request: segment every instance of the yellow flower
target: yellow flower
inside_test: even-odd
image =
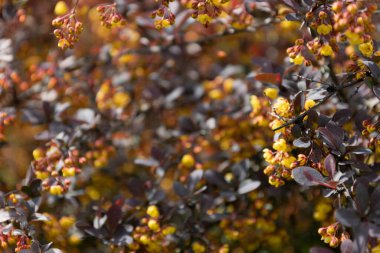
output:
[[[292,163],[293,163],[298,159],[294,158],[296,157],[291,156],[284,158],[281,162],[281,164],[286,168],[291,168]]]
[[[170,26],[171,24],[169,20],[167,19],[163,19],[161,24],[163,28],[166,28]]]
[[[75,222],[75,218],[73,217],[66,216],[62,217],[59,221],[59,223],[63,228],[67,229],[73,226]]]
[[[290,62],[291,62],[297,65],[301,65],[303,63],[304,59],[304,57],[300,54],[299,54],[294,58],[290,58]]]
[[[316,103],[314,100],[308,100],[310,99],[306,100],[304,107],[305,107],[305,110],[308,110],[313,107]]]
[[[113,97],[113,102],[116,106],[117,107],[125,107],[130,101],[130,97],[127,93],[123,92],[117,92]]]
[[[158,218],[160,215],[160,213],[157,207],[158,206],[152,205],[150,206],[149,206],[146,212],[147,214],[148,215],[153,218]]]
[[[158,231],[160,228],[159,224],[156,220],[152,219],[151,218],[148,222],[148,227],[153,231]]]
[[[282,126],[285,122],[277,119],[275,119],[269,124],[272,130],[276,129],[277,128]],[[275,133],[281,132],[285,132],[285,128],[282,128],[280,129],[274,132],[277,132]]]
[[[233,90],[234,84],[234,80],[230,78],[227,78],[223,83],[223,90],[227,93],[231,93]]]
[[[287,144],[285,140],[286,139],[278,139],[273,145],[273,149],[275,149],[277,151],[281,151],[286,152],[288,149]]]
[[[350,43],[354,45],[357,45],[363,42],[363,38],[358,34],[354,32],[348,31],[346,31],[345,34],[349,40]]]
[[[272,151],[266,148],[266,149],[263,150],[263,157],[265,160],[267,162],[271,164],[273,164],[273,159],[274,157]]]
[[[75,176],[75,169],[74,167],[66,168],[66,167],[62,169],[62,173],[64,177],[71,177]]]
[[[198,242],[194,242],[193,244],[192,242],[192,249],[194,252],[195,253],[202,253],[206,252],[206,250],[205,246]]]
[[[261,110],[261,105],[260,101],[258,97],[254,95],[253,94],[250,98],[250,102],[252,109],[253,113],[256,114]]]
[[[45,171],[35,171],[36,178],[43,180],[49,177],[50,175],[50,173]]]
[[[212,21],[212,18],[207,14],[199,14],[197,18],[198,21],[204,25],[206,25]]]
[[[333,51],[330,45],[328,44],[324,44],[321,48],[321,49],[320,53],[324,56],[331,56],[333,53]]]
[[[37,161],[43,158],[45,154],[44,155],[44,151],[40,148],[36,148],[38,149],[34,149],[32,154],[34,159]]]
[[[330,33],[332,29],[332,27],[333,26],[329,25],[322,24],[318,26],[317,29],[318,34],[326,35]]]
[[[162,232],[165,236],[167,235],[174,234],[176,232],[176,228],[173,226],[170,226],[166,227],[165,230],[164,228]]]
[[[63,192],[63,187],[59,185],[54,185],[50,187],[50,194],[55,195],[61,195]]]
[[[367,57],[371,57],[373,53],[373,42],[371,41],[369,42],[360,44],[359,47],[360,52],[365,56]]]
[[[280,116],[284,117],[288,117],[290,114],[290,104],[286,99],[281,97],[282,98],[276,99],[278,100],[274,103],[273,108],[274,112],[278,114]]]
[[[195,161],[194,157],[190,154],[186,154],[182,157],[181,162],[181,164],[186,168],[190,168],[194,166],[195,165]]]
[[[274,88],[267,88],[264,90],[264,94],[271,99],[273,99],[277,98],[278,94],[278,89]]]
[[[217,89],[214,89],[210,91],[208,95],[209,95],[209,97],[213,100],[217,100],[222,98],[223,96],[223,94],[221,90]]]
[[[291,21],[285,20],[280,23],[280,27],[284,30],[295,30],[299,28],[300,24],[300,22],[296,21]]]
[[[81,239],[81,235],[77,233],[72,234],[69,238],[69,243],[72,245],[76,245],[80,243]]]
[[[140,237],[140,241],[141,243],[147,245],[145,244],[149,244],[150,240],[151,241],[149,237],[147,235],[143,235]]]
[[[69,9],[68,8],[67,4],[63,1],[60,1],[56,3],[54,10],[55,15],[60,16],[61,16],[67,13]]]

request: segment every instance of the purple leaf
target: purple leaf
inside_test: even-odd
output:
[[[359,218],[354,210],[350,208],[341,208],[336,210],[335,215],[336,219],[343,225],[347,227],[353,227],[357,226],[360,222],[360,218]]]
[[[293,143],[294,146],[300,148],[306,148],[310,147],[311,143],[310,139],[307,137],[301,137],[299,138],[294,140]]]
[[[299,167],[292,170],[292,175],[295,181],[300,184],[306,186],[311,186],[320,185],[320,183],[324,183],[325,181],[324,177],[315,169],[310,167],[304,166],[300,167]]]
[[[349,239],[347,239],[342,242],[340,247],[341,253],[353,253],[353,242]]]
[[[336,173],[336,161],[334,155],[330,154],[325,158],[324,165],[331,179],[334,178],[334,177]]]
[[[259,181],[254,181],[250,179],[247,179],[240,183],[238,191],[239,194],[245,194],[250,192],[256,189],[260,186],[261,182]]]
[[[333,253],[333,251],[327,248],[321,247],[314,247],[310,249],[309,252],[310,253]]]

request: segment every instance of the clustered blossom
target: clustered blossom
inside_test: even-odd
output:
[[[170,247],[171,243],[169,239],[176,231],[176,227],[171,225],[166,225],[163,227],[160,226],[160,213],[156,205],[150,205],[146,210],[146,214],[144,218],[141,219],[141,225],[137,227],[134,232],[133,237],[135,239],[135,243],[128,245],[129,249],[134,251],[139,250],[145,249],[149,252],[157,253],[162,251],[164,247]]]
[[[36,178],[42,180],[42,186],[44,190],[48,190],[52,195],[60,195],[67,191],[69,186],[72,184],[70,178],[81,172],[80,167],[86,162],[86,158],[79,156],[79,151],[75,149],[68,150],[68,155],[66,155],[60,150],[61,148],[57,142],[51,142],[48,149],[38,148],[33,151],[33,157],[35,161],[32,164]]]
[[[155,18],[154,24],[156,28],[156,29],[160,30],[171,26],[175,23],[175,16],[174,14],[169,7],[170,2],[174,2],[174,0],[160,0],[160,7],[156,10],[151,13],[151,18]]]
[[[54,29],[54,34],[59,41],[58,42],[58,46],[62,49],[64,49],[73,48],[76,42],[78,42],[80,34],[81,34],[83,30],[83,26],[82,22],[78,21],[76,17],[75,9],[72,9],[70,12],[62,16],[56,18],[52,21],[52,25],[58,29]]]
[[[193,10],[192,17],[196,19],[202,24],[207,27],[211,22],[214,18],[218,17],[222,12],[221,5],[228,3],[230,0],[211,1],[207,0],[197,0],[193,1],[189,1],[189,4],[192,10]]]
[[[297,65],[305,64],[306,66],[310,66],[314,60],[319,60],[325,57],[336,57],[344,51],[347,57],[351,59],[352,63],[346,67],[353,72],[355,68],[359,69],[358,78],[362,77],[366,69],[359,61],[360,56],[371,59],[376,50],[373,45],[373,39],[370,34],[374,31],[374,26],[371,22],[372,16],[374,12],[377,8],[376,4],[366,1],[336,1],[331,4],[322,3],[311,11],[305,14],[305,20],[312,30],[312,39],[299,39],[295,41],[295,46],[288,48],[287,52],[292,62]],[[312,52],[313,58],[306,51]]]
[[[350,238],[348,233],[346,232],[342,232],[339,237],[338,233],[339,227],[339,223],[335,223],[325,227],[323,227],[318,230],[318,232],[321,236],[321,240],[330,245],[330,247],[331,247],[335,248],[339,246],[341,242]]]
[[[122,17],[122,15],[118,12],[116,3],[108,5],[99,5],[96,9],[100,16],[101,24],[103,26],[107,28],[111,28],[114,25],[120,24],[122,26],[126,24],[127,23],[126,19]]]

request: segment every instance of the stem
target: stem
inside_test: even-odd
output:
[[[312,107],[307,110],[296,117],[292,119],[280,126],[272,130],[275,131],[279,130],[285,127],[300,121],[307,115],[309,111],[315,109],[326,102],[327,100],[338,92],[344,89],[355,85],[363,81],[364,80],[362,77],[361,79],[355,80],[346,84],[340,86],[336,88],[335,89],[335,90],[331,92],[316,104]]]

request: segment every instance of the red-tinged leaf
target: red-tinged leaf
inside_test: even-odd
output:
[[[324,178],[316,169],[310,167],[304,166],[300,167],[299,167],[292,170],[292,175],[295,181],[300,184],[306,186],[314,186],[322,184],[320,183],[325,183],[326,180]]]
[[[336,161],[334,155],[330,154],[325,158],[324,165],[331,179],[334,178],[334,177],[336,173]]]
[[[259,73],[261,74],[257,74],[255,77],[256,80],[261,82],[266,83],[279,84],[281,81],[281,77],[279,73]]]
[[[106,224],[108,228],[111,232],[114,232],[116,229],[122,217],[122,211],[120,206],[116,204],[113,204],[107,212],[107,217]]]

